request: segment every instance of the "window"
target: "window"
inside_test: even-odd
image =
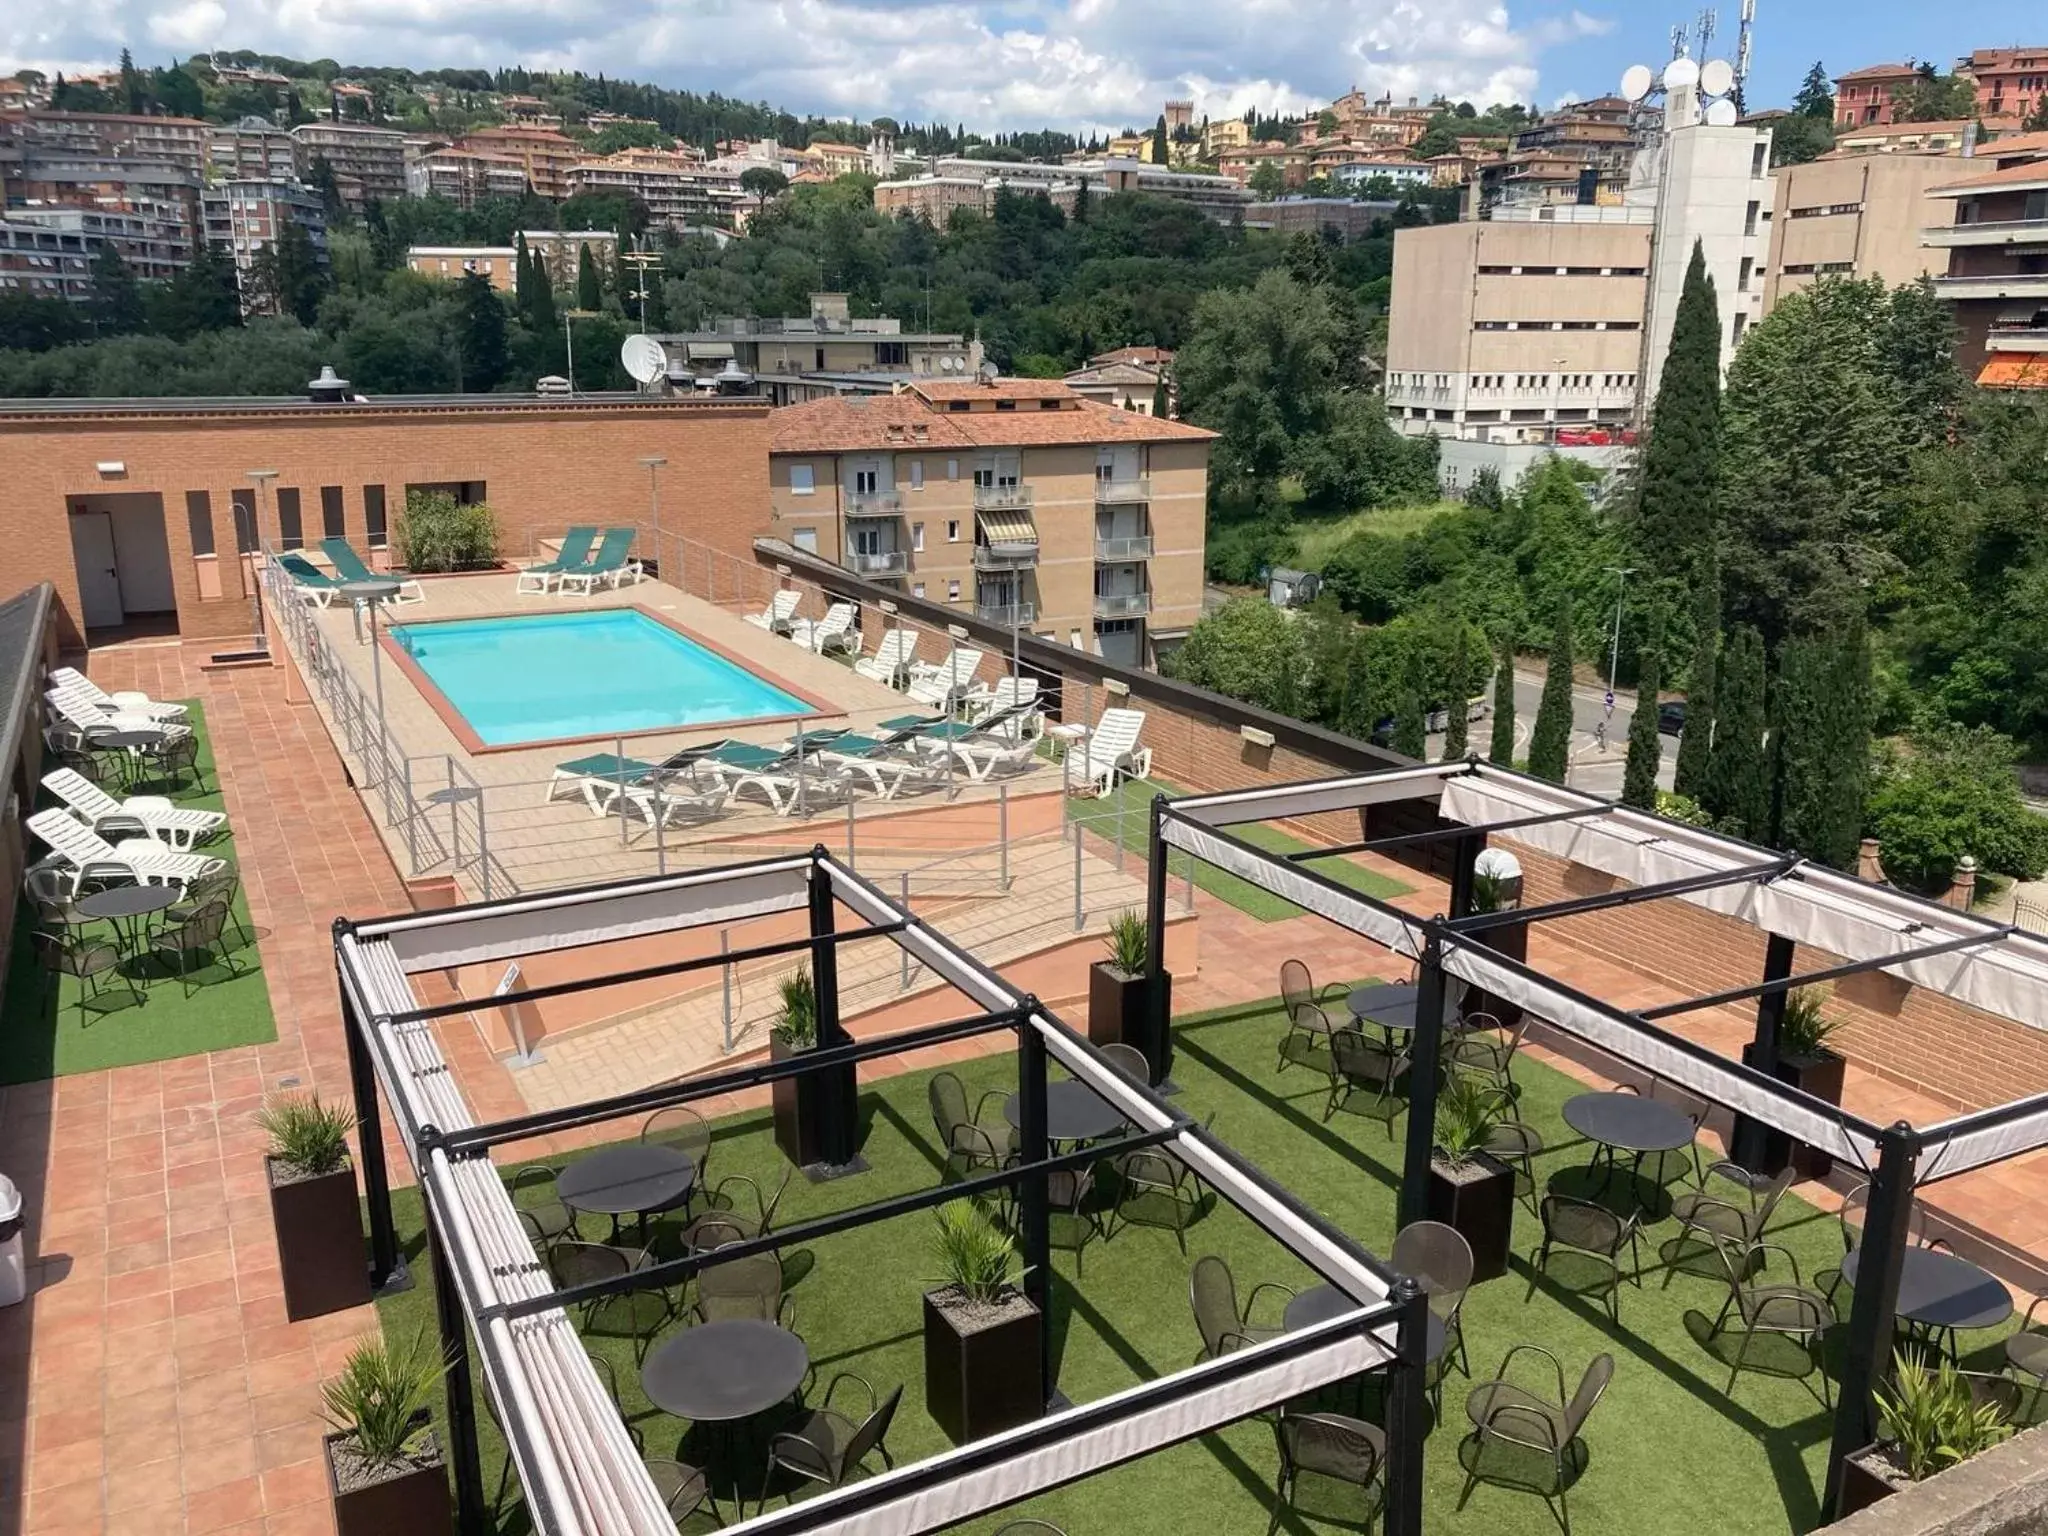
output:
[[[1739,264],[1737,288],[1738,292],[1746,292],[1750,289],[1753,266],[1753,258],[1743,257]]]
[[[275,491],[281,549],[288,551],[303,548],[303,531],[301,517],[300,492],[295,488],[279,488]]]
[[[923,599],[926,595],[926,588],[924,583],[919,582],[912,585],[911,594],[914,598]]]
[[[388,532],[386,514],[385,487],[381,485],[365,485],[363,489],[366,542],[372,549],[386,547],[388,543]]]
[[[323,538],[344,538],[346,534],[342,487],[337,486],[327,486],[320,489]]]
[[[903,367],[907,361],[907,344],[900,342],[879,342],[876,348],[876,365],[882,367]]]
[[[235,527],[237,553],[244,555],[254,554],[260,547],[256,518],[255,494],[253,488],[236,488],[231,494],[231,503]]]
[[[924,524],[919,522],[912,525],[911,534],[911,547],[913,552],[922,552],[924,548]]]
[[[923,490],[924,478],[924,467],[921,459],[909,461],[909,487],[914,492]]]
[[[813,466],[806,464],[795,464],[790,467],[790,488],[792,495],[812,495],[816,486]]]
[[[960,581],[956,579],[949,579],[947,583],[947,601],[952,602],[958,602],[960,595]]]
[[[1753,148],[1751,175],[1752,179],[1762,178],[1766,169],[1769,145],[1767,140],[1759,140]]]
[[[1009,411],[1014,412],[1016,408],[1016,401],[1012,399],[1000,399],[995,402],[995,408],[998,412]]]
[[[796,528],[792,532],[792,544],[797,550],[815,555],[818,547],[817,530],[813,527]]]
[[[948,520],[946,524],[946,541],[950,543],[959,541],[960,524],[958,520]]]
[[[1058,398],[1049,397],[1039,400],[1039,410],[1057,410],[1061,408],[1061,402]]]
[[[970,410],[971,402],[967,400],[953,400],[946,403],[949,412],[964,413]]]
[[[956,481],[959,477],[959,462],[957,458],[948,458],[946,476],[949,481]]]
[[[872,496],[878,492],[878,471],[872,468],[855,470],[853,490],[855,494],[861,496]]]
[[[1744,233],[1746,237],[1756,235],[1760,205],[1757,201],[1752,200],[1747,203],[1745,217]]]
[[[202,490],[186,492],[186,502],[191,553],[195,556],[212,556],[215,552],[214,535],[209,492]]]
[[[1742,313],[1738,313],[1734,316],[1731,341],[1739,346],[1744,336],[1748,320],[1748,315]]]

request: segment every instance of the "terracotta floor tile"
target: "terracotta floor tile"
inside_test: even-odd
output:
[[[263,1472],[260,1477],[266,1514],[278,1514],[295,1507],[328,1498],[327,1477],[324,1460],[317,1457]]]
[[[260,1520],[263,1514],[261,1488],[258,1479],[251,1475],[189,1494],[186,1501],[186,1531],[194,1536],[223,1531],[252,1520]]]

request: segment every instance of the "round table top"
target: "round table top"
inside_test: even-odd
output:
[[[1376,984],[1355,989],[1347,996],[1347,1006],[1354,1019],[1378,1025],[1383,1029],[1397,1031],[1413,1029],[1420,987],[1408,984]]]
[[[1096,1140],[1116,1133],[1125,1123],[1123,1113],[1084,1083],[1070,1078],[1050,1083],[1047,1090],[1047,1132],[1049,1140],[1059,1142]],[[1022,1129],[1021,1095],[1012,1093],[1004,1104],[1005,1117],[1014,1128]]]
[[[402,590],[402,583],[394,579],[369,579],[343,582],[338,589],[341,595],[354,599],[376,600],[397,595]]]
[[[560,1199],[575,1210],[608,1215],[635,1214],[665,1210],[685,1199],[695,1181],[696,1167],[686,1154],[659,1143],[628,1143],[601,1148],[563,1167],[555,1183]]]
[[[1606,1146],[1632,1152],[1659,1152],[1680,1149],[1695,1140],[1696,1128],[1690,1118],[1670,1104],[1634,1094],[1609,1092],[1577,1095],[1562,1106],[1562,1115],[1567,1124],[1586,1138]]]
[[[88,917],[102,919],[130,918],[165,910],[182,899],[177,887],[165,884],[119,886],[97,891],[81,898],[75,903],[78,911]]]
[[[153,746],[161,744],[165,738],[165,733],[159,728],[110,731],[97,731],[90,734],[89,741],[92,746],[119,749],[127,749]]]
[[[651,1351],[642,1368],[642,1386],[650,1402],[671,1415],[696,1422],[727,1421],[745,1418],[774,1406],[795,1392],[809,1368],[808,1348],[797,1334],[758,1319],[730,1319],[691,1326],[664,1340]]]
[[[1358,1309],[1359,1304],[1333,1285],[1322,1284],[1301,1292],[1288,1302],[1283,1315],[1284,1325],[1290,1332],[1343,1316]],[[1428,1314],[1426,1338],[1426,1362],[1433,1362],[1441,1355],[1446,1343],[1447,1332],[1442,1320],[1432,1311]]]
[[[1974,1263],[1948,1252],[1911,1246],[1905,1251],[1896,1308],[1897,1315],[1911,1322],[1939,1328],[1974,1329],[1995,1327],[2008,1320],[2014,1309],[2009,1292],[2001,1282]],[[1855,1283],[1861,1249],[1847,1253],[1841,1266],[1842,1274],[1852,1287]]]

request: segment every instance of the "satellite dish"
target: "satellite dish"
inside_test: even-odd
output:
[[[1706,110],[1705,119],[1708,125],[1716,127],[1732,127],[1737,124],[1739,115],[1736,105],[1731,99],[1723,98],[1711,103]]]
[[[1729,62],[1723,59],[1716,58],[1705,61],[1700,68],[1699,82],[1702,90],[1710,95],[1721,96],[1728,94],[1734,82],[1734,71]]]
[[[643,385],[651,383],[665,375],[667,363],[666,355],[661,345],[650,336],[643,334],[634,334],[627,337],[621,347],[621,363],[630,376]]]
[[[1653,73],[1648,66],[1638,64],[1628,68],[1621,77],[1620,94],[1630,103],[1639,103],[1647,97],[1654,83]]]
[[[1667,91],[1691,88],[1699,82],[1699,66],[1691,59],[1682,57],[1673,60],[1664,68],[1662,82]]]

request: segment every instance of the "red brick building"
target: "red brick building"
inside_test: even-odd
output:
[[[1911,83],[1917,76],[1917,66],[1910,62],[1873,65],[1847,72],[1835,79],[1835,123],[1840,127],[1890,123],[1894,121],[1893,91]]]
[[[1984,119],[2011,118],[2024,122],[2048,96],[2048,45],[1979,49],[1956,61],[1955,73],[1969,77],[1975,84],[1978,115]]]

